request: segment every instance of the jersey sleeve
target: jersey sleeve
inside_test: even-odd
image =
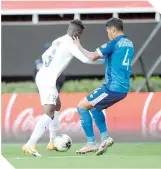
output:
[[[84,55],[75,44],[71,44],[69,48],[69,52],[75,57],[84,63],[87,63],[89,59],[85,56]]]
[[[115,41],[113,40],[110,41],[97,48],[96,50],[101,57],[104,58],[107,56],[109,56],[113,51],[115,45]]]

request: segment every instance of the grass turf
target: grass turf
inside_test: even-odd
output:
[[[97,156],[96,157],[94,153],[90,153],[86,155],[77,155],[74,151],[83,145],[77,144],[73,145],[71,149],[67,152],[51,152],[46,149],[46,144],[38,144],[37,148],[43,157],[38,158],[28,155],[24,155],[21,149],[22,145],[18,144],[6,144],[2,145],[2,155],[16,168],[23,168],[21,169],[28,168],[37,168],[35,169],[48,168],[100,168],[98,169],[105,168],[161,168],[161,143],[117,143],[109,149],[107,153],[101,156]]]

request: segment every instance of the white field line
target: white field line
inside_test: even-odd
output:
[[[53,168],[38,168],[41,169],[109,169],[109,168],[105,167],[107,168],[101,168],[103,167],[99,168],[55,168],[51,167]],[[112,168],[110,167],[110,169],[159,169],[161,168]],[[15,168],[18,169],[39,169],[37,168]]]
[[[86,158],[94,157],[98,157],[94,155],[78,155],[76,156],[56,156],[42,157],[44,156],[40,157],[33,157],[35,159],[47,158],[50,159],[58,159],[73,158],[83,158],[88,157]],[[7,158],[6,156],[6,159],[11,160],[9,159],[14,160],[19,160],[32,159],[32,157],[32,156],[28,157],[9,157]],[[104,157],[117,156],[120,156],[115,154],[112,154],[108,155],[104,155],[100,157]],[[155,156],[153,155],[149,155],[151,154],[147,155],[143,154],[145,156]],[[157,155],[160,156],[161,156],[161,155]],[[127,156],[129,156],[128,154]]]
[[[81,168],[55,168],[51,167],[53,168],[38,168],[41,169],[161,169],[161,168],[141,168],[143,167],[137,168],[132,168],[134,167],[130,168],[125,167],[127,168],[125,168],[121,167],[123,168],[113,168],[111,167],[107,168],[109,167],[104,168],[106,167],[96,168],[85,168],[87,167]],[[15,168],[18,169],[39,169],[37,168]]]
[[[53,159],[51,158],[57,159],[70,158],[79,158],[77,157],[82,158],[87,157],[87,156],[51,156],[47,157],[44,158],[46,158]],[[32,157],[33,156],[29,157],[10,157],[6,159],[9,159],[18,160],[31,159]],[[34,157],[32,158],[38,159],[43,158],[43,156],[41,157]],[[90,157],[89,155],[88,158],[89,157]]]

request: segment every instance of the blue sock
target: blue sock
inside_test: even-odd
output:
[[[90,110],[90,111],[95,121],[95,123],[99,130],[101,135],[101,139],[102,141],[106,139],[108,137],[108,133],[106,124],[105,117],[102,111],[100,111],[96,109],[94,109]]]
[[[80,117],[81,124],[87,137],[87,142],[95,142],[94,130],[93,129],[92,118],[88,110],[86,110],[82,108],[77,107],[78,112]]]

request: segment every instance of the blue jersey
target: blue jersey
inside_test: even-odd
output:
[[[122,93],[128,93],[130,86],[130,78],[132,67],[131,65],[134,54],[134,50],[133,43],[124,35],[120,35],[114,39],[109,41],[100,47],[96,49],[100,56],[104,58],[105,60],[105,82],[108,89],[114,91]]]

